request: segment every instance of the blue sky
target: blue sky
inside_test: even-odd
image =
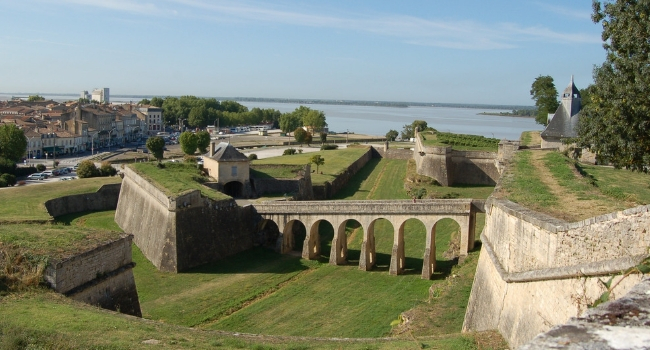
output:
[[[592,69],[606,59],[600,36],[602,27],[590,20],[591,0],[561,1],[465,1],[389,1],[373,0],[307,1],[132,0],[7,0],[0,3],[0,92],[74,93],[109,86],[112,95],[135,94],[159,96],[176,95],[334,99],[533,105],[529,92],[532,83],[538,75],[552,75],[560,92],[567,85],[573,73],[577,87],[583,88],[592,82]]]

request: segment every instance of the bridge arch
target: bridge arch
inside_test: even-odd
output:
[[[332,224],[327,220],[323,219],[319,219],[314,222],[310,224],[307,233],[303,247],[302,257],[306,259],[315,260],[320,258],[322,250],[323,238],[320,234],[321,229],[328,228],[333,229]]]
[[[288,253],[294,251],[296,247],[299,247],[301,252],[303,248],[304,243],[302,242],[306,241],[306,225],[300,220],[295,219],[286,223],[282,229],[280,236],[278,239],[278,245],[280,249],[276,249],[281,253]]]
[[[318,259],[320,250],[317,242],[322,241],[318,229],[322,222],[329,222],[334,230],[329,260],[331,264],[339,265],[346,264],[349,258],[347,237],[345,229],[347,221],[356,220],[363,230],[363,241],[360,248],[359,269],[369,270],[376,266],[376,226],[379,219],[385,219],[392,224],[392,243],[389,273],[395,275],[404,273],[406,263],[404,251],[405,223],[410,219],[416,219],[425,226],[425,231],[422,270],[422,278],[430,280],[436,267],[436,231],[440,220],[451,219],[459,225],[460,237],[459,255],[461,262],[474,247],[476,214],[483,211],[484,202],[467,199],[450,200],[423,200],[416,202],[400,200],[380,201],[317,201],[279,202],[255,204],[255,210],[264,218],[274,220],[278,225],[282,238],[278,240],[281,254],[287,252],[294,247],[288,240],[293,238],[293,231],[288,231],[287,226],[293,226],[295,221],[303,223],[307,231],[302,252],[303,259]]]

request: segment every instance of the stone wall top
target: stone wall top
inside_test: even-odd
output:
[[[449,199],[441,200],[432,199],[428,200],[418,200],[414,202],[410,200],[389,200],[349,201],[345,200],[337,201],[303,201],[273,202],[257,203],[253,205],[259,214],[276,214],[280,213],[305,214],[338,214],[342,213],[349,214],[387,213],[398,214],[469,214],[472,209],[472,199]]]

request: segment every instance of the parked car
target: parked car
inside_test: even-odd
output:
[[[76,171],[78,169],[79,165],[80,164],[76,164],[73,168],[73,171]]]
[[[50,177],[54,175],[54,172],[50,170],[46,170],[41,173],[45,175],[48,177]]]
[[[41,173],[34,173],[27,176],[28,179],[33,180],[43,180],[47,178],[47,177],[45,174]]]

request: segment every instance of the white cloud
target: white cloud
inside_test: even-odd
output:
[[[180,13],[185,17],[221,22],[252,22],[335,29],[372,33],[383,36],[395,38],[409,44],[467,50],[488,50],[513,48],[524,42],[539,41],[554,43],[600,43],[600,36],[580,33],[563,33],[541,26],[526,27],[517,24],[505,23],[490,24],[467,20],[461,21],[448,21],[434,20],[402,15],[393,15],[373,16],[354,14],[343,16],[325,15],[302,12],[258,2],[187,0],[167,0],[154,3],[123,0],[63,0],[65,2],[120,11],[158,16],[176,15]],[[537,4],[551,11],[581,18],[588,18],[590,14],[549,5]]]

